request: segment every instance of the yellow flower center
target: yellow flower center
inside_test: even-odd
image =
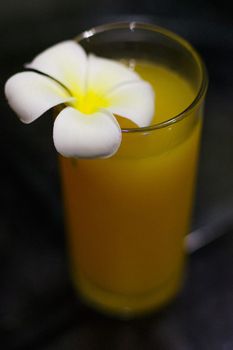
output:
[[[73,104],[74,108],[78,109],[81,112],[85,114],[91,114],[96,112],[101,108],[106,108],[110,105],[108,101],[104,96],[100,96],[93,91],[86,91],[88,92],[84,95],[82,96],[78,95],[77,99]]]

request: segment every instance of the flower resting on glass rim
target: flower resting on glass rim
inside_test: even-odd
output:
[[[98,57],[92,54],[87,55],[82,46],[71,39],[54,45],[35,57],[31,63],[25,67],[32,70],[15,74],[5,84],[5,94],[9,104],[23,123],[31,123],[53,107],[64,104],[64,108],[58,114],[54,122],[53,137],[55,147],[59,153],[66,157],[85,158],[106,158],[115,154],[120,146],[122,137],[121,129],[115,115],[129,119],[140,127],[149,126],[154,114],[154,91],[149,83],[141,79],[139,75],[121,63],[110,59]]]

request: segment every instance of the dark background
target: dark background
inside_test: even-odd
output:
[[[233,124],[233,32],[231,3],[227,1],[149,0],[140,1],[126,0],[109,1],[73,0],[60,1],[52,0],[9,0],[0,3],[0,91],[1,117],[0,138],[1,154],[0,249],[0,349],[39,349],[43,350],[104,349],[129,350],[133,349],[184,350],[233,350]],[[73,37],[81,31],[102,23],[129,19],[150,22],[164,26],[179,33],[191,42],[201,53],[209,70],[210,84],[207,99],[193,228],[197,237],[208,238],[219,237],[216,241],[191,254],[183,291],[169,307],[157,314],[144,319],[127,322],[108,319],[90,310],[79,301],[73,291],[68,275],[58,168],[52,141],[52,122],[48,114],[31,125],[22,125],[7,105],[3,93],[4,83],[9,76],[23,69],[23,63],[30,61],[34,55],[56,42]]]

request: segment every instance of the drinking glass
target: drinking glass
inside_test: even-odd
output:
[[[75,39],[88,51],[102,57],[110,58],[124,62],[132,68],[141,62],[154,64],[158,69],[158,77],[155,70],[147,70],[146,74],[158,84],[156,91],[156,109],[160,115],[150,127],[122,127],[122,143],[120,149],[113,157],[106,159],[71,159],[60,156],[60,160],[67,233],[67,243],[71,275],[78,293],[85,302],[97,309],[119,317],[131,317],[157,309],[169,302],[177,293],[182,285],[185,263],[184,237],[189,231],[195,188],[195,184],[204,101],[207,88],[207,76],[204,64],[195,49],[186,41],[177,35],[165,29],[149,24],[131,22],[104,25],[84,32]],[[184,81],[193,93],[188,97],[180,92]],[[171,72],[178,80],[174,82],[172,87],[166,72]],[[164,75],[159,77],[160,68]],[[179,103],[184,105],[180,110]]]

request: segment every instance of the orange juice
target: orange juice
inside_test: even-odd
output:
[[[71,271],[77,288],[84,299],[96,307],[106,311],[123,315],[127,314],[131,315],[158,307],[170,299],[179,289],[184,263],[184,236],[188,232],[193,198],[201,121],[201,108],[197,109],[174,123],[143,132],[123,132],[123,141],[118,153],[110,159],[84,160],[77,160],[61,158],[61,163],[67,226],[69,238],[68,242],[71,259]],[[182,112],[191,104],[195,97],[195,91],[186,79],[168,67],[141,61],[137,61],[134,69],[153,86],[156,96],[156,111],[152,124],[163,122]]]

